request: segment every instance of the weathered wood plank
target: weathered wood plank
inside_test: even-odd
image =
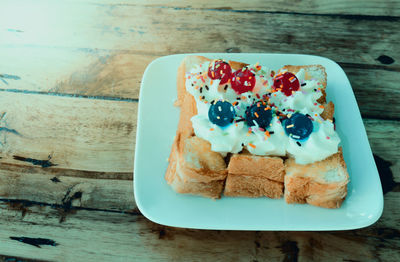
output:
[[[25,47],[15,47],[11,48],[0,48],[0,57],[8,63],[0,65],[0,73],[6,77],[0,78],[0,89],[42,92],[47,92],[59,94],[71,94],[85,96],[93,96],[108,99],[116,98],[131,99],[138,99],[139,95],[140,83],[144,70],[149,63],[159,56],[149,55],[135,54],[128,51],[115,52],[107,50],[81,49],[76,49]],[[16,58],[22,59],[16,61]]]
[[[368,136],[369,140],[373,153],[381,158],[386,161],[390,163],[390,168],[393,174],[394,180],[398,183],[400,183],[400,138],[399,132],[400,126],[400,122],[398,121],[377,120],[373,119],[363,119]]]
[[[61,93],[85,95],[89,95],[125,98],[138,99],[139,95],[140,85],[143,74],[148,64],[158,56],[146,55],[125,52],[123,53],[116,53],[95,59],[96,60],[86,67],[77,67],[76,72],[70,75],[68,79],[61,81],[56,84],[49,90],[50,92]]]
[[[158,56],[151,55],[135,54],[127,52],[114,55],[104,55],[108,52],[96,55],[86,55],[79,51],[71,51],[59,50],[58,55],[67,57],[70,59],[61,59],[61,57],[45,56],[32,58],[32,55],[27,55],[27,62],[18,65],[14,64],[15,68],[11,71],[21,79],[7,79],[7,84],[0,82],[0,90],[6,90],[22,92],[25,90],[45,93],[74,95],[95,97],[108,100],[119,99],[133,101],[138,100],[141,79],[146,66]],[[400,100],[400,91],[397,87],[397,83],[400,82],[400,74],[396,71],[391,71],[379,69],[357,68],[345,64],[344,69],[350,80],[360,107],[361,112],[364,117],[393,118],[397,119],[400,114],[400,104],[396,102]],[[43,64],[53,70],[44,77],[41,72],[46,70]],[[39,58],[46,62],[37,67],[31,65],[36,63]],[[49,67],[55,60],[59,61],[55,67]],[[74,57],[80,61],[75,63],[71,61]],[[29,48],[21,48],[28,53]],[[64,68],[63,63],[71,69]],[[33,57],[39,55],[33,53]],[[31,63],[29,59],[36,61]]]
[[[71,177],[68,170],[59,169],[54,172],[54,170],[48,169],[28,167],[22,167],[5,164],[2,164],[0,172],[0,198],[5,199],[16,200],[20,199],[28,201],[59,205],[65,208],[74,207],[111,210],[120,211],[128,211],[136,208],[132,188],[133,188],[132,173],[130,173],[130,180],[104,179],[100,179],[101,174],[92,174],[94,178]]]
[[[389,21],[382,19],[355,19],[351,17],[311,16],[298,14],[243,12],[220,12],[216,9],[205,10],[164,8],[123,5],[95,5],[77,2],[71,3],[49,3],[43,0],[40,4],[26,4],[26,12],[19,12],[19,5],[13,2],[3,8],[1,27],[12,29],[0,32],[1,48],[27,47],[38,48],[39,52],[43,47],[50,48],[123,51],[128,50],[136,53],[160,55],[198,51],[203,52],[224,52],[228,51],[255,52],[275,52],[294,53],[299,52],[323,55],[340,62],[364,64],[381,65],[376,59],[383,54],[392,57],[394,61],[389,67],[398,69],[400,56],[394,47],[398,45],[400,30],[399,18]],[[46,13],[42,8],[46,2]],[[240,20],[240,27],[236,24]],[[74,16],[78,19],[69,19]]]
[[[288,12],[310,14],[340,14],[359,15],[382,16],[400,16],[400,2],[391,0],[379,1],[372,0],[354,1],[336,0],[332,1],[326,0],[309,0],[305,1],[287,0],[269,1],[267,2],[262,0],[246,1],[235,0],[227,2],[222,0],[212,1],[200,1],[192,0],[179,2],[178,0],[173,2],[166,0],[150,1],[136,1],[133,3],[130,1],[123,1],[103,0],[101,4],[120,5],[139,5],[155,7],[161,7],[195,9],[217,9],[223,11],[243,11],[270,12]]]
[[[19,94],[3,92],[0,97],[0,143],[0,163],[11,163],[32,166],[50,167],[105,172],[133,172],[133,150],[135,142],[137,110],[137,102],[111,101],[95,99],[88,99],[28,94]]]
[[[365,120],[372,148],[387,168],[381,175],[387,180],[382,184],[386,189],[384,215],[378,223],[365,229],[345,232],[245,232],[185,230],[156,225],[143,218],[135,207],[132,190],[132,173],[138,96],[140,79],[146,65],[158,56],[181,52],[275,52],[308,53],[326,56],[341,63],[349,75],[364,116],[397,119],[400,112],[398,87],[400,66],[397,48],[400,38],[400,3],[396,1],[379,2],[368,0],[362,2],[338,0],[280,1],[266,5],[260,1],[250,3],[234,0],[228,4],[221,1],[174,3],[167,1],[113,1],[72,0],[61,3],[41,0],[34,2],[28,1],[3,1],[0,11],[0,59],[7,62],[0,63],[0,181],[0,259],[19,258],[54,260],[98,260],[257,261],[271,260],[298,261],[355,260],[400,261],[400,235],[400,205],[399,122],[380,120]],[[56,241],[57,246],[45,245],[39,248],[9,238],[43,238]],[[53,93],[44,96],[30,93]],[[73,98],[76,94],[86,98]],[[320,37],[311,37],[306,32]]]
[[[101,261],[105,259],[116,260],[160,261],[171,260],[187,261],[202,258],[213,257],[215,261],[237,260],[242,261],[248,261],[248,256],[254,254],[254,244],[252,240],[254,232],[242,233],[236,232],[230,240],[224,239],[230,232],[215,232],[211,234],[207,231],[191,231],[177,230],[177,235],[169,235],[169,229],[153,224],[141,216],[125,214],[95,211],[79,210],[75,214],[69,215],[64,223],[59,223],[59,211],[48,207],[31,207],[22,220],[18,210],[7,211],[8,207],[1,203],[0,236],[2,243],[0,250],[1,254],[51,260],[96,261]],[[43,245],[41,249],[8,239],[12,236],[40,237],[53,240],[58,243],[57,247]],[[180,246],[181,251],[176,253],[176,248]],[[210,246],[215,248],[210,250]]]
[[[135,213],[118,213],[99,211],[79,210],[67,216],[64,222],[60,223],[60,210],[46,206],[30,206],[22,218],[20,210],[5,203],[0,203],[0,210],[2,215],[0,219],[0,238],[2,242],[0,246],[0,253],[5,255],[50,260],[97,260],[107,258],[115,260],[123,260],[134,259],[142,261],[163,261],[167,260],[180,261],[268,261],[272,260],[285,261],[329,261],[333,260],[347,261],[396,261],[400,260],[400,253],[394,252],[400,248],[399,218],[400,214],[397,207],[400,203],[398,191],[385,195],[385,210],[382,219],[373,226],[360,230],[337,232],[259,232],[237,231],[215,231],[193,230],[166,227],[155,224]],[[10,236],[18,237],[45,238],[56,242],[58,246],[44,246],[40,249],[11,239]],[[178,247],[180,252],[175,252]]]
[[[20,7],[12,1],[0,10],[2,17],[0,27],[9,29],[0,31],[0,57],[8,63],[0,63],[0,90],[6,90],[49,92],[101,97],[108,99],[120,98],[127,99],[138,99],[140,81],[145,68],[148,63],[159,56],[173,53],[192,52],[263,52],[306,53],[326,56],[342,64],[349,75],[353,85],[364,116],[372,117],[397,118],[400,113],[399,103],[391,103],[400,100],[400,95],[395,87],[400,77],[399,54],[396,50],[400,39],[400,23],[395,18],[387,20],[381,19],[370,20],[347,17],[292,15],[281,13],[225,12],[209,9],[202,9],[198,3],[196,8],[169,8],[169,4],[148,4],[141,2],[134,5],[122,2],[116,4],[108,3],[98,5],[91,2],[78,2],[55,4],[49,4],[46,8],[47,12],[41,12],[45,1],[41,1],[30,8],[27,2],[29,12],[14,12]],[[320,4],[307,1],[299,4],[315,6]],[[319,35],[317,39],[304,33],[304,28],[313,35]],[[346,4],[339,1],[332,5],[345,6]],[[383,4],[396,9],[390,1]],[[383,55],[390,56],[385,60],[378,60]],[[241,21],[241,28],[237,28],[236,21]],[[380,95],[378,99],[373,98],[377,91]],[[71,21],[70,17],[80,17]],[[327,31],[325,24],[330,24]],[[236,2],[233,6],[243,4]],[[9,16],[15,13],[16,17]]]
[[[400,93],[398,86],[397,78],[400,77],[400,73],[396,72],[376,69],[353,68],[344,66],[344,69],[351,83],[363,118],[394,119],[399,120],[400,118]]]

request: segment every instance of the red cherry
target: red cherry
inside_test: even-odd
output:
[[[244,92],[252,91],[255,85],[256,80],[255,79],[255,74],[250,70],[246,68],[245,68],[237,70],[233,74],[231,80],[231,85],[234,90],[237,94],[246,93]]]
[[[211,79],[215,80],[216,79],[220,79],[220,85],[227,83],[231,76],[232,72],[230,65],[226,62],[220,59],[218,60],[214,60],[211,64],[208,69],[208,75]]]
[[[288,72],[284,72],[286,73],[276,75],[275,79],[274,77],[274,81],[273,88],[276,90],[280,90],[287,96],[293,95],[292,94],[292,92],[295,91],[299,90],[300,86],[299,81],[296,76],[292,73]]]

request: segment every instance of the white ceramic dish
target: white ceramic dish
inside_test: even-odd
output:
[[[217,201],[201,197],[175,193],[165,181],[164,176],[168,164],[167,161],[179,118],[179,109],[173,106],[176,96],[176,81],[177,69],[185,55],[175,55],[162,57],[153,61],[147,68],[143,77],[140,93],[134,176],[134,192],[137,205],[143,215],[154,222],[168,226],[203,229],[238,230],[347,230],[365,227],[372,224],[380,218],[383,208],[383,196],[380,180],[357,104],[349,81],[341,67],[333,61],[323,57],[291,54],[195,54],[213,58],[220,58],[253,63],[257,62],[270,68],[276,70],[287,64],[298,65],[321,64],[326,68],[328,78],[327,99],[334,102],[337,130],[342,140],[344,155],[351,181],[348,186],[348,195],[341,208],[332,210],[306,205],[288,205],[283,199],[275,200],[264,198],[253,199],[249,198],[233,198],[223,197]]]

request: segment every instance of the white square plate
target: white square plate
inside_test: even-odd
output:
[[[297,65],[321,64],[325,67],[328,76],[327,101],[334,101],[337,130],[341,138],[344,155],[351,181],[348,186],[348,195],[340,209],[327,209],[306,205],[285,204],[284,199],[253,198],[232,198],[226,197],[216,200],[195,196],[175,193],[165,181],[164,176],[168,164],[167,160],[179,120],[179,109],[173,106],[176,96],[177,69],[185,55],[175,55],[158,58],[149,65],[144,73],[140,92],[137,135],[134,171],[134,192],[137,205],[143,215],[154,222],[168,226],[203,229],[238,230],[345,230],[365,227],[374,223],[381,216],[383,208],[383,195],[379,177],[355,97],[347,77],[341,67],[333,61],[326,58],[316,56],[289,54],[195,54],[213,58],[219,58],[254,63],[258,62],[274,70],[288,64]]]

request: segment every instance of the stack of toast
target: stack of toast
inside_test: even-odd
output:
[[[177,77],[177,100],[175,104],[181,108],[180,118],[169,159],[169,164],[165,177],[166,181],[176,192],[199,195],[215,199],[220,198],[222,194],[231,197],[256,197],[281,198],[283,195],[287,203],[304,203],[327,208],[339,208],[346,196],[349,179],[341,148],[337,152],[322,160],[306,164],[298,164],[291,155],[278,156],[270,155],[255,155],[244,149],[237,153],[222,153],[213,151],[210,142],[195,135],[191,119],[198,114],[195,97],[187,91],[186,86],[187,74],[194,66],[213,61],[205,57],[197,56],[187,56],[179,67]],[[290,72],[296,75],[302,68],[305,72],[305,79],[317,79],[321,84],[322,96],[318,99],[318,103],[322,104],[324,109],[320,116],[326,120],[334,121],[334,104],[326,101],[326,90],[327,76],[323,67],[319,65],[311,65],[307,66],[285,66],[277,72]],[[249,65],[234,61],[228,61],[232,70],[238,70]]]

